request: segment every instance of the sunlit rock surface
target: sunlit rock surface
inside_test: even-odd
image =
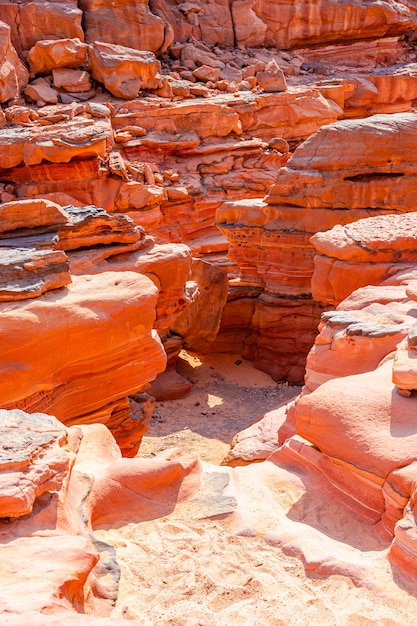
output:
[[[375,115],[364,120],[340,121],[321,129],[298,147],[285,166],[279,170],[276,181],[263,201],[224,203],[217,213],[217,223],[229,242],[230,255],[240,268],[239,280],[232,286],[231,293],[247,309],[246,322],[235,320],[232,300],[226,308],[223,322],[224,346],[228,336],[240,330],[241,349],[255,364],[278,380],[287,378],[292,382],[302,382],[306,354],[314,342],[320,315],[324,309],[339,302],[357,288],[370,284],[378,284],[413,262],[413,252],[406,252],[413,237],[414,216],[410,214],[402,221],[400,216],[375,217],[375,228],[371,219],[368,230],[372,242],[368,245],[356,231],[369,222],[364,218],[383,213],[398,213],[415,210],[412,200],[414,192],[414,136],[417,126],[416,114]],[[316,258],[314,275],[315,242],[319,253],[327,245],[328,256],[322,255]],[[356,265],[355,254],[366,257],[366,265]],[[394,225],[401,222],[404,235],[397,234]],[[338,294],[331,292],[332,282]],[[251,334],[248,325],[255,330]]]

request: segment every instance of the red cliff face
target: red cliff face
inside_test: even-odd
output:
[[[278,531],[264,509],[252,528],[241,523],[255,499],[250,477],[266,487],[276,479],[300,486],[302,480],[346,505],[391,542],[390,559],[414,576],[417,548],[415,517],[416,482],[415,401],[416,199],[417,69],[415,54],[417,11],[414,3],[396,0],[328,2],[249,0],[174,3],[170,0],[17,2],[0,1],[0,242],[1,428],[0,525],[6,592],[0,599],[0,610],[15,623],[53,623],[60,610],[74,623],[118,623],[118,615],[109,616],[116,601],[118,573],[111,548],[93,534],[99,529],[166,516],[198,488],[200,468],[195,458],[171,451],[150,462],[134,458],[151,416],[154,399],[178,398],[192,387],[174,368],[182,346],[198,351],[238,352],[279,381],[306,384],[296,404],[272,412],[251,431],[255,449],[274,456],[257,468],[222,469],[220,482],[235,476],[236,510],[229,504],[241,538],[259,532],[315,572],[347,575],[356,583],[365,580],[342,550],[335,562],[331,548],[316,558],[314,532],[302,546],[281,505],[268,507],[282,515]],[[26,574],[17,575],[12,561],[29,552],[34,556]],[[16,588],[29,597],[23,610]],[[52,554],[49,570],[42,561],[44,553]]]

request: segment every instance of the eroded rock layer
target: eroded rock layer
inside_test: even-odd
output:
[[[240,268],[239,280],[234,287],[235,293],[247,310],[246,321],[234,318],[234,303],[227,306],[223,319],[224,343],[228,334],[238,330],[245,346],[244,353],[253,358],[256,366],[269,372],[279,380],[287,378],[295,383],[303,380],[304,358],[313,343],[320,315],[329,304],[337,303],[358,287],[381,282],[399,269],[392,262],[412,263],[414,258],[408,240],[413,240],[414,216],[410,215],[400,222],[406,234],[401,238],[394,226],[399,216],[374,217],[379,231],[374,231],[372,220],[363,219],[374,215],[414,211],[415,159],[417,116],[411,113],[372,116],[363,120],[344,120],[322,128],[297,148],[285,167],[280,169],[276,181],[263,201],[226,203],[217,212],[217,223],[229,241],[231,257]],[[356,244],[358,225],[348,225],[359,219],[365,230],[367,223],[371,241],[367,243],[361,230],[360,244]],[[313,280],[315,245],[320,253],[322,240],[327,242],[328,257],[318,257]],[[368,274],[355,269],[355,262],[365,262]],[[330,295],[331,283],[339,294]],[[391,239],[399,247],[398,251],[391,246]],[[330,230],[334,235],[315,233]],[[292,356],[295,352],[299,358],[296,364]],[[383,240],[387,248],[385,253],[382,249]],[[256,330],[250,334],[248,326]]]
[[[417,12],[413,2],[394,0],[367,1],[247,0],[175,3],[171,0],[19,2],[0,0],[0,302],[2,346],[0,393],[0,528],[2,560],[0,610],[11,624],[116,623],[130,613],[117,604],[119,573],[114,546],[97,539],[96,530],[169,516],[176,505],[196,493],[202,468],[194,457],[171,450],[152,460],[120,458],[135,455],[153,411],[154,399],[177,398],[193,386],[174,369],[180,349],[237,351],[278,380],[301,383],[308,351],[306,385],[297,403],[273,412],[237,440],[228,460],[234,465],[274,455],[258,468],[205,469],[202,492],[192,503],[212,522],[225,515],[240,538],[264,534],[268,544],[300,558],[308,571],[346,576],[357,586],[377,588],[353,555],[311,529],[304,535],[304,495],[352,509],[349,523],[363,532],[357,517],[376,527],[384,540],[358,542],[365,549],[391,545],[390,559],[415,576],[417,569],[415,414],[415,212],[417,75],[415,59]],[[254,483],[272,511],[259,513],[246,503],[259,500]]]

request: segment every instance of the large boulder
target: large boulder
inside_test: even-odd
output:
[[[114,96],[127,99],[136,98],[141,89],[150,89],[155,90],[161,88],[163,83],[160,74],[160,64],[152,52],[134,50],[134,49],[119,45],[96,41],[90,48],[92,71],[93,78],[102,83]]]

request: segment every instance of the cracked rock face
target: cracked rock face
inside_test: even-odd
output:
[[[8,411],[0,410],[0,518],[16,518],[27,515],[32,511],[35,500],[45,492],[59,491],[70,467],[71,458],[67,451],[62,448],[67,442],[67,431],[65,427],[52,417],[38,413],[29,417],[20,410]]]

